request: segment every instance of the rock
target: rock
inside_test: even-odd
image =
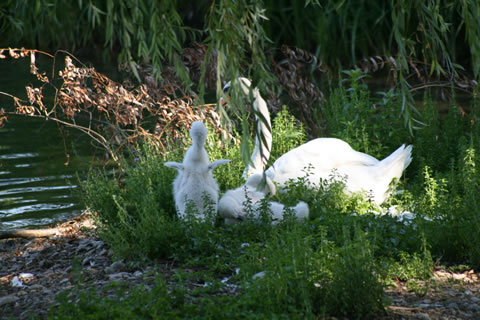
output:
[[[27,288],[30,290],[42,291],[46,289],[45,287],[39,284],[34,284],[30,286]]]
[[[98,249],[99,249],[105,246],[105,242],[101,240],[96,240],[94,246]]]
[[[466,309],[473,311],[480,311],[480,305],[473,303],[472,304],[468,304],[466,305]]]
[[[93,260],[92,262],[92,257],[90,256],[85,257],[82,261],[82,265],[85,266],[88,264],[91,266],[95,265],[94,264],[94,262],[92,265]]]
[[[449,303],[446,307],[450,309],[458,309],[458,304],[456,302],[452,302],[450,303]]]
[[[76,253],[78,254],[83,252],[88,251],[89,247],[93,246],[90,239],[83,239],[81,240],[80,240],[78,245],[76,249]]]
[[[461,315],[463,319],[471,319],[473,316],[474,315],[468,312],[462,312]]]
[[[130,278],[130,273],[126,272],[119,272],[117,273],[109,274],[108,276],[110,280],[115,281],[117,281]]]
[[[105,272],[108,274],[113,274],[111,273],[119,272],[125,269],[125,264],[123,263],[124,262],[120,260],[111,264],[109,267],[105,268]]]
[[[8,304],[14,303],[19,300],[19,298],[13,295],[6,295],[8,296],[0,297],[0,306],[2,306]]]
[[[424,313],[419,313],[416,315],[416,319],[425,320],[431,320],[431,318],[428,314]]]
[[[16,293],[17,298],[18,297],[20,297],[24,296],[28,294],[27,291],[23,290],[19,291]]]
[[[429,299],[425,299],[421,301],[419,305],[419,307],[423,308],[427,308],[431,307],[431,300]]]

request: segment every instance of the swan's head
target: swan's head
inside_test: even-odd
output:
[[[199,143],[203,145],[206,139],[208,132],[205,126],[202,122],[198,121],[192,122],[192,126],[189,132],[192,138],[193,143]]]
[[[244,92],[244,94],[248,96],[250,92],[251,82],[252,81],[248,79],[243,77],[240,77],[233,81],[240,83],[242,91]],[[223,88],[222,90],[225,95],[229,97],[228,92],[231,87],[232,83],[230,80]],[[222,97],[220,99],[220,103],[222,106],[226,104],[226,100]],[[259,90],[255,88],[253,89],[255,98],[257,99],[258,91]]]
[[[251,85],[251,80],[248,79],[244,77],[240,77],[235,80],[236,81],[240,82],[241,87],[244,93],[248,95]],[[231,82],[230,80],[223,88],[223,92],[225,93],[229,92],[228,91],[231,86]]]

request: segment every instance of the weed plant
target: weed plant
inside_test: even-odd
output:
[[[414,212],[416,216],[417,234],[414,238],[417,245],[407,250],[411,254],[421,249],[421,233],[426,237],[427,245],[434,258],[456,263],[464,261],[478,266],[478,248],[473,244],[478,243],[479,218],[480,214],[477,203],[474,199],[478,196],[480,177],[478,170],[479,160],[477,153],[480,146],[480,139],[477,119],[478,115],[476,99],[472,102],[472,106],[466,112],[453,99],[446,114],[440,114],[429,92],[425,94],[423,104],[418,107],[423,124],[411,137],[403,127],[403,119],[400,112],[401,104],[395,92],[379,93],[380,100],[372,97],[364,81],[365,74],[359,71],[348,71],[346,80],[333,90],[324,113],[329,134],[343,139],[351,143],[357,150],[369,153],[379,158],[385,157],[402,143],[410,143],[414,145],[412,163],[406,171],[405,178],[398,187],[403,189],[403,193],[392,198],[389,204]]]
[[[480,190],[479,155],[479,131],[474,107],[463,115],[454,102],[446,115],[437,114],[432,99],[427,95],[423,106],[419,107],[425,125],[411,136],[404,126],[398,97],[393,91],[372,96],[363,82],[363,75],[357,71],[347,73],[348,79],[332,92],[328,103],[323,110],[329,134],[347,140],[358,150],[383,158],[403,143],[414,143],[413,162],[396,186],[403,191],[395,194],[383,208],[378,208],[368,201],[368,194],[347,194],[343,192],[344,178],[334,172],[315,189],[308,183],[309,168],[305,168],[305,176],[287,185],[287,192],[275,196],[274,200],[293,206],[301,199],[309,204],[310,220],[298,224],[287,210],[284,220],[274,227],[271,223],[271,214],[265,201],[261,206],[260,219],[248,219],[236,225],[224,225],[211,210],[207,221],[198,221],[193,218],[181,221],[176,218],[172,194],[172,182],[176,173],[162,165],[166,161],[180,161],[184,148],[167,154],[159,154],[147,144],[140,147],[138,161],[125,161],[121,173],[93,172],[84,186],[86,204],[96,212],[99,235],[107,241],[118,258],[154,260],[158,258],[173,259],[182,266],[168,282],[160,278],[151,292],[139,288],[128,293],[122,301],[92,293],[80,297],[77,304],[69,304],[62,300],[51,318],[68,314],[81,316],[84,309],[90,311],[102,318],[131,311],[144,318],[159,318],[166,317],[254,319],[264,318],[307,319],[329,316],[369,319],[386,305],[383,288],[394,279],[408,280],[414,288],[416,279],[429,279],[435,263],[479,265],[480,215],[477,199]],[[232,158],[233,162],[215,172],[222,191],[240,186],[242,167],[239,144],[219,143],[220,139],[210,132],[206,145],[211,159]],[[273,120],[274,143],[271,161],[305,140],[303,129],[285,109]],[[208,288],[191,291],[185,282],[188,277],[181,272],[183,266],[203,271],[194,272],[213,284]],[[378,214],[387,209],[411,212],[411,219]],[[226,296],[218,293],[230,285],[238,289]],[[228,282],[221,282],[219,277],[228,277]]]

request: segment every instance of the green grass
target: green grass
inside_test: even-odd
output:
[[[166,154],[160,154],[147,144],[139,147],[139,161],[123,162],[123,173],[93,172],[84,186],[85,205],[97,212],[98,233],[112,248],[116,257],[148,263],[159,258],[175,261],[180,267],[171,279],[160,277],[149,291],[139,287],[133,290],[117,289],[116,294],[106,297],[100,292],[80,290],[77,303],[69,303],[66,294],[59,299],[59,306],[51,310],[50,319],[84,318],[88,314],[90,319],[123,318],[159,319],[164,318],[225,319],[312,319],[327,316],[368,319],[382,310],[388,303],[383,292],[393,279],[408,280],[413,291],[429,290],[414,285],[432,276],[434,264],[480,266],[479,251],[480,208],[476,201],[480,190],[479,156],[478,152],[480,140],[475,100],[468,114],[461,115],[453,102],[448,114],[440,116],[435,110],[433,101],[428,95],[419,109],[427,124],[411,136],[404,126],[395,92],[372,95],[360,76],[349,73],[347,80],[333,90],[323,111],[330,135],[349,141],[356,149],[384,158],[402,143],[414,143],[413,162],[397,186],[402,192],[394,195],[384,207],[392,206],[415,213],[415,217],[407,222],[385,215],[378,215],[378,210],[361,194],[348,196],[342,192],[343,184],[341,177],[332,176],[313,191],[305,178],[289,185],[287,193],[275,196],[274,200],[290,205],[302,200],[310,204],[310,220],[300,224],[291,216],[276,226],[270,224],[268,208],[263,207],[260,220],[248,220],[236,225],[224,225],[212,212],[209,219],[203,222],[192,219],[181,221],[176,218],[171,185],[176,172],[162,165],[166,160],[181,160],[183,149]],[[211,132],[206,145],[211,159],[232,158],[232,162],[214,172],[222,191],[241,185],[242,164],[240,147],[235,144],[217,144],[218,138]],[[305,140],[304,130],[285,109],[274,120],[273,159]],[[212,284],[202,289],[193,289],[188,285],[189,277],[199,277]],[[182,267],[196,270],[188,276],[181,272]],[[234,293],[225,294],[227,285],[235,285]],[[225,283],[219,281],[227,275],[230,279]]]

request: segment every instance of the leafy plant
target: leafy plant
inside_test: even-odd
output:
[[[390,150],[394,150],[411,139],[404,125],[401,115],[399,93],[393,90],[386,92],[379,92],[379,97],[372,97],[365,80],[368,75],[358,69],[343,72],[348,76],[340,82],[340,86],[334,89],[323,112],[329,135],[340,138],[346,141],[355,149],[369,154],[378,158],[383,158]]]

